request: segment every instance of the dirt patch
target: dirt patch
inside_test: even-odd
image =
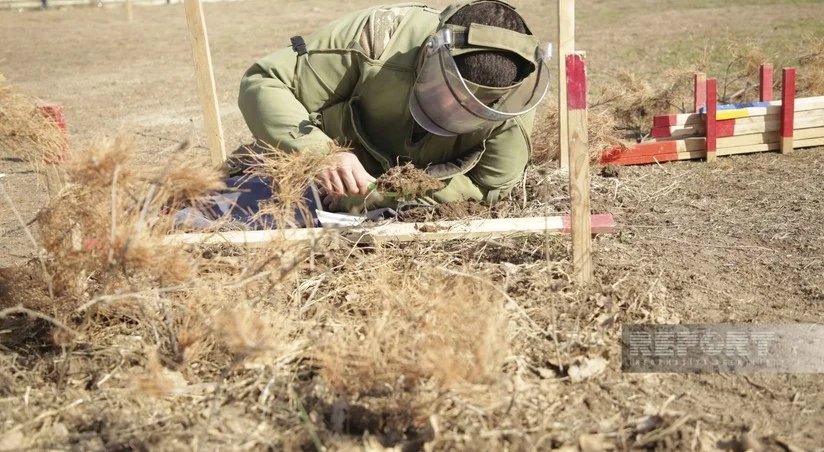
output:
[[[424,171],[415,167],[412,163],[406,163],[405,165],[392,167],[385,173],[378,178],[376,184],[378,193],[392,193],[400,197],[412,198],[438,190],[444,187],[444,183],[430,176]]]
[[[457,202],[441,204],[430,207],[416,207],[402,211],[399,215],[400,220],[406,222],[422,222],[438,220],[455,220],[489,218],[497,218],[495,206],[490,207],[489,205],[476,201],[466,201],[462,202]]]

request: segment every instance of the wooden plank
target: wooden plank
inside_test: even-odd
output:
[[[212,164],[217,166],[223,163],[226,158],[225,144],[219,111],[208,39],[202,5],[200,0],[184,0],[184,5],[194,60],[200,99],[211,157]]]
[[[592,268],[591,218],[590,197],[590,177],[587,123],[587,103],[586,60],[583,51],[566,55],[567,95],[568,108],[566,112],[568,119],[570,164],[569,169],[569,188],[571,207],[573,267],[574,272],[573,277],[581,284],[588,284],[592,282],[593,273]]]
[[[575,0],[558,0],[558,49],[559,99],[558,105],[560,114],[559,116],[560,168],[569,168],[568,125],[566,115],[563,113],[567,111],[567,100],[566,55],[574,52],[575,46]]]
[[[658,143],[654,143],[659,146],[658,151],[654,152],[648,147],[637,153],[635,147],[623,152],[618,149],[605,151],[601,160],[601,165],[613,164],[622,165],[634,165],[660,163],[671,161],[696,159],[705,157],[706,150],[694,145],[686,146],[686,140]],[[780,150],[781,139],[777,132],[773,132],[768,138],[772,141],[755,144],[736,145],[720,148],[715,152],[719,156],[724,156]],[[804,129],[809,132],[804,134],[805,138],[795,137],[794,142],[794,149],[824,146],[824,129]],[[698,138],[694,143],[699,144],[702,139]]]
[[[655,141],[644,142],[634,145],[622,153],[624,157],[657,156],[681,152],[706,151],[706,137],[696,137],[679,140]],[[734,147],[751,146],[771,142],[779,142],[781,138],[777,130],[771,132],[718,138],[716,149],[720,150]],[[797,138],[810,139],[824,137],[824,127],[800,129],[795,132]],[[611,155],[605,158],[619,158],[619,154]]]
[[[718,137],[726,137],[746,134],[767,132],[779,130],[781,125],[781,114],[771,114],[773,115],[751,117],[717,121]],[[651,136],[659,140],[672,139],[681,139],[704,136],[705,128],[702,123],[701,125],[685,125],[665,127],[656,127],[652,129]],[[794,119],[794,130],[806,128],[819,127],[824,126],[824,109],[812,110],[797,112]]]
[[[694,75],[694,112],[698,113],[702,108],[706,107],[707,98],[706,91],[706,76],[704,73],[700,73],[696,72]]]
[[[760,101],[765,102],[772,101],[773,87],[773,65],[765,63],[760,66],[760,83],[759,87],[760,93]]]
[[[654,117],[653,122],[653,127],[666,127],[680,125],[690,125],[704,123],[701,113],[686,113],[688,114],[659,115]],[[804,111],[818,109],[824,109],[824,96],[817,96],[819,97],[795,98],[796,111]],[[751,113],[750,116],[763,116],[781,113],[781,100],[770,102],[770,107],[754,108],[750,108]]]
[[[780,132],[781,138],[781,154],[791,153],[793,149],[793,141],[795,106],[795,92],[796,72],[794,68],[784,68],[782,72],[782,97],[781,120],[781,128]]]
[[[717,103],[717,82],[715,78],[707,79],[707,104],[706,108],[707,112],[705,116],[706,140],[706,158],[707,162],[712,162],[716,160],[717,142],[717,117],[716,113]]]
[[[564,234],[572,232],[572,222],[569,216],[553,216],[549,217],[538,217],[445,221],[422,223],[392,223],[375,226],[348,228],[319,228],[251,231],[231,231],[208,233],[190,233],[169,235],[163,239],[166,244],[202,245],[207,246],[232,244],[253,247],[263,247],[275,242],[311,242],[327,237],[339,236],[353,243],[372,243],[451,240],[462,239],[487,239],[534,234]],[[613,233],[615,229],[614,218],[608,214],[591,215],[592,234]]]

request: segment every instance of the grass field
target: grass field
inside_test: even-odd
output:
[[[617,178],[593,170],[593,209],[614,214],[619,232],[595,239],[596,284],[583,289],[570,282],[569,238],[561,237],[352,248],[341,243],[297,251],[297,261],[279,245],[253,252],[231,249],[185,251],[164,249],[155,236],[137,234],[139,244],[109,232],[112,217],[134,223],[136,214],[109,205],[126,206],[145,191],[144,172],[184,175],[209,163],[182,5],[136,8],[133,23],[120,8],[94,8],[0,13],[0,72],[20,91],[65,106],[72,148],[91,171],[80,173],[87,185],[45,216],[36,217],[49,199],[30,164],[11,154],[0,157],[3,193],[0,223],[0,450],[315,450],[443,450],[824,450],[824,377],[819,375],[627,374],[620,371],[621,323],[820,323],[824,298],[824,149],[804,149],[787,156],[770,153],[622,169]],[[732,56],[730,41],[754,45],[774,66],[795,65],[808,51],[801,39],[824,36],[822,1],[762,1],[580,0],[577,15],[577,48],[587,51],[592,102],[616,87],[617,74],[627,71],[653,84],[669,69],[704,62],[711,76],[723,77]],[[222,117],[229,150],[251,139],[235,103],[240,75],[258,58],[346,12],[375,4],[371,1],[249,1],[205,4]],[[529,166],[526,183],[495,215],[510,216],[555,214],[569,210],[565,179],[550,161]],[[58,234],[74,216],[102,228],[97,239],[112,246],[77,254]],[[514,1],[536,34],[554,40],[554,4],[531,0]],[[119,152],[89,150],[124,133],[136,139]],[[63,285],[52,296],[43,280],[43,266]],[[183,188],[169,180],[158,185],[170,199]],[[39,242],[34,246],[13,213],[12,204]],[[39,318],[6,310],[17,306],[42,314]]]

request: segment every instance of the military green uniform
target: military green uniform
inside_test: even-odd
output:
[[[242,79],[239,97],[239,106],[250,129],[256,138],[284,150],[306,152],[325,150],[335,142],[351,147],[368,172],[377,177],[395,165],[410,162],[446,184],[445,188],[430,194],[425,200],[438,203],[473,199],[494,202],[514,187],[521,179],[531,151],[530,137],[534,111],[491,128],[464,135],[448,137],[421,133],[409,111],[409,98],[415,82],[420,46],[438,27],[440,13],[419,3],[376,7],[347,15],[305,38],[305,49],[288,47],[266,56],[250,68]]]

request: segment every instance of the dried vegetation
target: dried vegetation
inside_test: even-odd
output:
[[[553,396],[571,375],[576,382],[570,394],[586,394],[589,381],[617,364],[615,317],[622,306],[655,310],[652,301],[665,294],[657,287],[604,286],[584,291],[568,283],[565,244],[534,239],[500,244],[494,253],[484,243],[414,244],[395,249],[353,248],[342,242],[319,248],[274,242],[269,248],[252,251],[234,248],[186,249],[163,244],[163,238],[173,227],[169,210],[202,203],[206,194],[222,186],[220,172],[181,163],[150,171],[131,162],[132,142],[123,139],[75,155],[66,170],[70,181],[38,217],[39,249],[31,263],[2,272],[0,393],[10,401],[25,395],[43,414],[32,420],[26,408],[4,418],[14,431],[2,443],[16,447],[55,447],[68,441],[82,448],[138,447],[172,449],[238,445],[280,449],[341,447],[470,448],[529,444],[548,431],[551,444],[576,444],[592,431],[584,426],[554,431],[548,424],[551,412],[564,417]],[[318,161],[292,165],[290,174],[277,178],[279,193],[298,193]],[[567,332],[551,341],[539,339],[558,329],[564,318],[576,318],[598,332],[583,338]],[[637,431],[624,426],[603,441],[634,441]],[[532,407],[511,411],[514,393],[534,400]],[[518,255],[524,260],[519,268],[505,262]],[[670,422],[663,420],[652,429],[664,429]],[[260,169],[276,167],[264,159]]]

